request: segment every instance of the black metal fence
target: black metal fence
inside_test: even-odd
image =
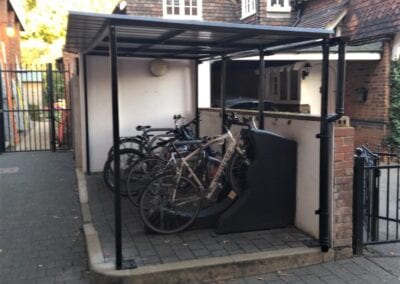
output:
[[[50,64],[45,65],[26,66],[8,65],[0,65],[0,152],[5,152],[61,150],[67,150],[72,147],[71,114],[71,104],[68,85],[70,74],[67,68],[62,65],[53,66]]]
[[[353,241],[354,249],[356,254],[361,254],[363,245],[368,244],[392,242],[400,241],[400,218],[399,214],[400,196],[400,155],[399,151],[390,148],[385,151],[381,150],[374,152],[365,147],[360,147],[356,151],[354,175],[353,226]]]

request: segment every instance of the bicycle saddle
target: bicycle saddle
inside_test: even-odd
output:
[[[140,125],[139,124],[136,128],[137,131],[140,131],[151,128],[151,126],[149,125],[144,126]]]

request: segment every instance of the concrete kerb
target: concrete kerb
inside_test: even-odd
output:
[[[163,264],[142,266],[136,269],[120,270],[116,270],[114,263],[105,263],[100,241],[98,234],[92,223],[88,199],[86,180],[84,175],[81,170],[77,169],[76,173],[82,213],[83,225],[91,274],[91,282],[96,283],[198,283],[202,283],[260,274],[280,270],[305,266],[331,261],[336,257],[333,249],[327,253],[322,253],[319,248],[296,248],[284,249],[273,251],[252,253],[192,260]]]

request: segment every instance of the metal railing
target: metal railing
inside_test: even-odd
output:
[[[365,147],[361,147],[356,149],[354,176],[353,225],[353,246],[355,254],[362,254],[362,245],[371,244],[393,242],[400,242],[400,220],[399,216],[400,194],[400,157],[399,152],[391,148],[374,152]]]
[[[71,114],[71,104],[68,84],[70,76],[69,70],[63,66],[58,66],[58,68],[54,68],[51,64],[45,65],[24,66],[12,65],[0,65],[0,152],[8,152],[60,150],[67,150],[72,147]]]

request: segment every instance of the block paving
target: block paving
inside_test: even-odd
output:
[[[160,264],[179,261],[232,255],[298,247],[305,247],[313,242],[312,238],[294,227],[250,232],[225,234],[217,235],[213,229],[194,225],[194,229],[185,231],[181,233],[172,235],[165,235],[146,233],[139,216],[138,210],[128,199],[123,199],[122,206],[122,222],[123,254],[126,259],[134,258],[138,265]],[[104,183],[101,175],[93,175],[87,177],[91,213],[94,225],[100,236],[105,262],[114,261],[114,213],[113,194]]]
[[[29,283],[88,283],[88,268],[84,237],[81,228],[82,224],[72,156],[72,153],[58,153],[38,152],[36,153],[13,153],[0,155],[0,168],[18,168],[17,171],[4,170],[0,175],[0,284]]]

